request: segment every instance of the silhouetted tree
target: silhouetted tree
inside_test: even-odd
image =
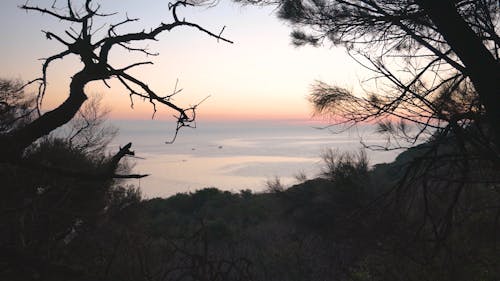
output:
[[[498,232],[498,207],[493,202],[498,201],[498,164],[500,160],[500,105],[498,98],[500,91],[500,38],[498,34],[500,15],[500,2],[493,0],[443,0],[439,1],[415,0],[386,1],[382,0],[249,0],[240,2],[259,4],[278,4],[278,15],[293,26],[292,39],[295,45],[311,44],[317,46],[326,42],[345,46],[350,55],[373,73],[363,95],[323,82],[314,83],[310,98],[319,113],[331,114],[335,124],[352,125],[367,121],[378,121],[380,131],[407,141],[404,145],[398,142],[376,147],[383,149],[414,146],[424,139],[427,143],[410,150],[398,158],[398,162],[382,174],[386,179],[374,193],[380,195],[370,204],[364,199],[361,210],[374,221],[381,219],[380,226],[368,223],[368,228],[377,239],[372,240],[373,252],[363,256],[357,276],[350,276],[355,280],[462,280],[495,275],[494,264],[499,251],[494,237]],[[345,177],[347,181],[334,188],[342,190],[334,196],[354,195],[351,199],[357,199],[368,191],[358,188],[356,178]],[[366,222],[361,215],[339,227],[357,232],[355,226]],[[371,237],[355,237],[355,243],[362,245]],[[482,225],[483,237],[473,230],[475,224]],[[416,131],[410,130],[409,122],[416,126]]]
[[[0,134],[4,134],[22,126],[28,122],[34,117],[35,106],[35,96],[31,97],[24,92],[23,88],[23,84],[21,81],[9,79],[0,78]]]
[[[45,59],[42,68],[42,77],[32,81],[40,83],[37,98],[37,106],[41,104],[46,92],[48,70],[54,61],[66,58],[71,55],[76,55],[82,63],[82,69],[72,76],[67,99],[55,109],[45,113],[26,125],[18,128],[0,136],[0,153],[3,159],[14,159],[20,156],[24,149],[41,137],[48,134],[57,128],[69,122],[78,111],[87,98],[84,89],[89,82],[96,81],[102,81],[107,85],[107,80],[115,78],[129,91],[130,98],[137,97],[147,100],[151,103],[155,112],[157,103],[175,110],[177,116],[177,130],[185,126],[189,126],[195,119],[196,105],[188,108],[182,108],[172,102],[172,97],[180,91],[176,90],[169,95],[163,96],[158,94],[145,83],[127,72],[132,68],[152,63],[151,61],[132,63],[124,67],[117,67],[112,65],[109,59],[113,48],[119,48],[148,55],[157,55],[141,47],[136,47],[134,43],[150,40],[156,40],[159,34],[180,27],[191,27],[219,40],[230,42],[219,34],[213,33],[199,25],[179,18],[178,13],[179,7],[194,6],[192,2],[182,1],[176,1],[168,6],[172,14],[172,21],[168,23],[161,23],[147,31],[120,33],[120,27],[138,20],[126,17],[123,21],[107,25],[107,30],[102,37],[101,26],[94,26],[96,19],[114,15],[100,12],[100,5],[91,0],[85,0],[81,9],[72,1],[64,2],[64,8],[57,7],[59,1],[54,1],[51,7],[47,8],[32,5],[28,2],[20,7],[29,12],[38,12],[52,17],[69,26],[63,35],[48,31],[44,32],[47,39],[54,40],[63,46],[64,50]]]
[[[350,55],[363,65],[374,72],[373,79],[377,82],[370,85],[367,95],[361,96],[348,90],[319,81],[314,85],[311,99],[320,112],[332,114],[337,123],[352,124],[364,121],[379,120],[392,116],[389,120],[397,119],[415,124],[419,127],[419,131],[412,135],[401,133],[402,137],[413,143],[429,128],[434,130],[451,131],[468,126],[473,122],[487,132],[489,139],[483,141],[490,151],[490,157],[499,159],[500,130],[497,125],[500,121],[500,105],[498,101],[500,77],[498,24],[500,13],[500,3],[495,0],[461,1],[449,0],[436,1],[418,0],[387,1],[383,0],[326,0],[322,1],[310,0],[241,0],[246,3],[267,4],[279,4],[278,15],[295,27],[291,35],[295,45],[310,44],[317,46],[326,41],[346,47]],[[391,129],[407,129],[404,125]]]
[[[84,255],[93,260],[98,253],[78,247],[74,240],[82,241],[89,233],[93,233],[114,216],[140,200],[140,194],[132,187],[124,187],[115,178],[141,177],[143,175],[129,175],[127,166],[119,160],[131,153],[129,144],[113,155],[108,155],[106,145],[115,133],[102,122],[106,112],[100,112],[99,99],[92,99],[80,112],[78,118],[73,119],[69,136],[57,132],[43,138],[24,151],[22,159],[18,162],[0,162],[0,172],[2,192],[0,203],[0,280],[57,280],[65,278],[73,279],[84,274],[86,264],[77,258],[69,260],[67,256]],[[7,105],[4,114],[10,118],[3,119],[4,131],[9,132],[30,121],[35,108],[34,100],[26,93],[19,90],[20,82],[2,79],[2,85],[11,85],[1,89],[13,89],[2,93],[2,101]]]
[[[131,175],[121,160],[126,156],[134,154],[129,143],[110,156],[105,148],[116,131],[105,126],[103,122],[106,115],[96,99],[86,102],[85,87],[89,82],[102,80],[108,86],[107,79],[115,78],[127,89],[132,103],[134,97],[148,100],[156,112],[156,105],[160,104],[177,111],[177,131],[195,120],[196,106],[181,108],[172,102],[171,98],[180,92],[176,89],[168,96],[159,96],[147,84],[127,72],[131,69],[152,62],[136,62],[124,67],[115,67],[108,61],[114,47],[149,55],[157,55],[133,44],[146,40],[155,40],[160,33],[182,26],[195,28],[219,40],[230,42],[196,24],[178,18],[177,12],[180,6],[194,6],[190,2],[178,1],[169,5],[173,20],[168,23],[160,23],[150,30],[120,34],[122,26],[139,20],[126,17],[120,22],[103,26],[95,26],[97,19],[113,15],[99,12],[100,6],[91,0],[80,2],[70,0],[61,5],[55,0],[49,8],[34,6],[28,2],[20,7],[27,11],[39,12],[69,25],[64,34],[58,34],[48,31],[44,32],[47,39],[56,41],[64,47],[63,51],[44,60],[42,67],[42,77],[24,84],[16,81],[1,80],[0,103],[1,124],[0,139],[0,175],[2,179],[2,197],[0,204],[0,280],[66,280],[85,279],[93,267],[101,269],[100,265],[92,261],[114,258],[101,254],[110,252],[113,257],[112,245],[96,248],[83,246],[94,238],[102,240],[119,238],[120,234],[113,231],[108,236],[98,231],[108,224],[108,220],[141,200],[136,189],[120,186],[119,178],[139,178],[146,175]],[[40,107],[47,90],[48,72],[54,61],[66,58],[75,54],[82,62],[82,69],[72,76],[67,99],[55,109],[42,114]],[[33,99],[25,93],[26,86],[38,83],[38,92]],[[62,131],[55,131],[63,125],[67,127]]]
[[[118,129],[110,125],[106,125],[105,123],[108,118],[110,110],[102,106],[102,95],[94,94],[89,99],[80,109],[72,120],[62,127],[63,131],[56,134],[68,141],[72,146],[89,154],[102,153],[118,132]]]

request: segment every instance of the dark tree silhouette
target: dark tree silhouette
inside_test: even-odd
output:
[[[133,32],[121,34],[118,29],[124,25],[132,23],[139,20],[126,17],[123,21],[108,25],[105,36],[99,37],[99,30],[102,26],[93,26],[96,18],[108,17],[115,14],[100,13],[100,5],[91,0],[86,0],[81,9],[75,9],[73,1],[68,1],[64,9],[56,8],[57,1],[49,8],[34,6],[27,3],[19,8],[29,11],[38,12],[52,17],[69,26],[64,35],[56,34],[50,31],[44,31],[47,39],[56,41],[66,49],[49,57],[44,61],[42,69],[42,77],[35,80],[30,83],[40,83],[36,104],[40,105],[46,93],[47,77],[47,71],[54,61],[66,58],[71,55],[78,55],[84,67],[72,76],[67,99],[54,110],[44,113],[33,121],[0,137],[0,153],[4,159],[14,159],[20,156],[24,149],[41,137],[47,135],[55,129],[67,123],[73,118],[87,98],[84,89],[89,82],[102,80],[107,86],[107,79],[116,78],[129,92],[130,98],[137,97],[147,100],[151,103],[155,112],[157,104],[168,107],[176,112],[177,124],[177,132],[181,127],[190,126],[195,119],[196,105],[188,108],[182,108],[172,102],[171,98],[180,91],[176,91],[166,96],[159,95],[144,82],[127,72],[132,68],[153,63],[149,61],[133,63],[125,67],[117,68],[108,61],[113,48],[120,48],[149,55],[157,55],[141,47],[136,47],[134,43],[150,40],[155,40],[159,34],[180,27],[188,27],[196,29],[216,39],[231,43],[232,42],[222,37],[222,31],[217,34],[210,31],[197,24],[178,17],[178,7],[195,6],[191,2],[183,1],[178,1],[169,5],[169,9],[172,14],[172,22],[166,23],[162,22],[148,31]]]
[[[130,187],[123,187],[117,178],[138,178],[146,175],[128,175],[129,168],[121,159],[133,153],[130,149],[131,145],[126,145],[113,155],[107,155],[106,146],[115,134],[115,130],[104,124],[106,113],[99,105],[99,98],[93,97],[80,109],[77,117],[67,124],[65,132],[59,131],[42,138],[26,150],[18,163],[0,161],[2,196],[0,203],[0,280],[58,280],[65,276],[81,274],[80,266],[63,261],[72,241],[76,238],[83,239],[116,213],[140,199],[139,191]],[[36,110],[34,96],[19,90],[23,83],[15,80],[1,79],[0,102],[2,106],[1,132],[10,132],[30,122]]]
[[[20,81],[0,78],[0,134],[4,134],[22,126],[31,120],[34,116],[35,107],[34,109],[35,100],[34,98],[26,94],[23,89],[23,83]]]
[[[107,125],[105,123],[110,112],[109,108],[103,107],[102,104],[102,95],[93,94],[85,104],[80,109],[74,118],[69,122],[63,126],[63,132],[58,134],[62,135],[65,140],[74,147],[88,154],[93,154],[105,152],[105,149],[117,134],[119,130],[113,126]]]
[[[500,21],[500,2],[496,0],[397,0],[240,0],[252,4],[278,4],[278,17],[293,25],[292,42],[296,45],[311,44],[316,47],[326,42],[344,46],[352,57],[372,72],[373,76],[364,84],[367,92],[363,95],[320,81],[313,85],[310,98],[319,113],[331,114],[335,125],[351,126],[366,121],[378,121],[381,132],[388,132],[392,142],[375,148],[384,149],[414,147],[398,157],[395,164],[390,164],[383,177],[387,182],[382,184],[385,190],[379,191],[376,200],[363,201],[355,181],[340,182],[339,187],[348,186],[351,197],[339,197],[351,207],[359,203],[359,207],[349,210],[355,214],[375,214],[385,222],[378,226],[369,226],[369,232],[379,228],[390,243],[378,245],[383,255],[378,255],[372,269],[364,260],[370,280],[454,280],[476,278],[480,271],[491,273],[498,250],[496,237],[498,233],[498,205],[500,149],[500,102],[500,40],[498,29]],[[349,238],[361,245],[365,238],[355,237],[357,223],[365,221],[362,215],[338,228],[348,229]],[[476,211],[482,214],[481,236],[465,225],[477,223]],[[340,172],[345,171],[355,175],[356,169],[333,169],[335,177],[345,178]],[[466,278],[462,266],[481,269]],[[376,265],[386,253],[388,268]],[[337,167],[336,162],[326,159],[330,170]],[[410,130],[409,122],[417,126],[417,131]],[[440,277],[421,277],[428,274]],[[409,142],[401,144],[400,138]]]
[[[139,20],[127,17],[119,23],[97,26],[98,18],[112,16],[100,12],[100,6],[91,0],[79,1],[63,1],[63,9],[56,0],[49,8],[25,4],[20,7],[26,11],[42,13],[69,25],[63,35],[45,30],[46,39],[55,41],[64,47],[63,51],[44,60],[41,77],[25,84],[5,79],[0,79],[0,173],[2,177],[2,198],[0,202],[0,280],[84,280],[85,274],[91,269],[78,256],[88,256],[91,261],[99,257],[99,252],[84,248],[79,241],[88,240],[116,215],[139,201],[140,197],[136,189],[120,186],[120,178],[139,178],[146,175],[131,175],[121,159],[133,153],[130,142],[111,155],[105,149],[114,130],[107,130],[102,121],[106,113],[98,108],[98,101],[88,100],[84,86],[93,81],[102,81],[107,85],[109,79],[115,78],[128,90],[131,101],[136,97],[150,101],[155,112],[157,105],[165,106],[176,112],[177,124],[175,136],[180,128],[191,125],[195,121],[196,105],[188,108],[182,108],[172,102],[172,97],[180,92],[176,90],[168,96],[160,96],[143,81],[128,73],[131,68],[153,63],[149,62],[132,63],[124,67],[114,67],[109,61],[112,51],[119,48],[148,55],[156,55],[134,44],[147,40],[156,40],[159,34],[182,26],[194,28],[218,40],[232,42],[222,37],[221,33],[215,34],[196,24],[178,18],[177,11],[180,6],[194,6],[189,2],[179,1],[169,5],[173,20],[168,23],[161,23],[147,31],[120,34],[121,27]],[[40,106],[47,91],[48,71],[55,61],[77,55],[83,68],[72,76],[67,99],[54,110],[41,114]],[[27,94],[26,86],[38,84],[38,92],[33,99]],[[66,124],[67,135],[49,135],[55,130]]]
[[[310,44],[319,45],[328,40],[336,45],[344,45],[352,56],[374,73],[370,91],[366,96],[362,97],[342,88],[319,82],[314,86],[311,99],[319,111],[333,113],[336,123],[351,124],[369,120],[381,120],[390,116],[419,125],[421,130],[409,138],[412,142],[428,128],[450,131],[465,127],[473,122],[488,131],[487,145],[498,160],[500,143],[500,104],[498,100],[500,85],[500,71],[499,58],[500,38],[498,34],[500,3],[495,0],[466,1],[462,0],[444,0],[440,1],[414,0],[389,1],[383,0],[268,0],[241,0],[242,2],[258,4],[279,4],[278,15],[293,26],[292,38],[295,45]]]

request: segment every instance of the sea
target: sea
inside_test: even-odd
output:
[[[235,121],[212,121],[198,122],[195,128],[184,128],[180,130],[175,141],[171,143],[175,130],[175,123],[159,120],[111,120],[111,124],[119,129],[119,134],[113,141],[110,149],[115,150],[131,141],[135,155],[127,160],[132,166],[131,172],[150,175],[144,178],[127,180],[124,184],[139,187],[144,198],[166,197],[183,192],[191,192],[208,187],[213,187],[234,192],[249,189],[256,193],[268,189],[268,183],[278,180],[285,186],[291,186],[306,178],[319,177],[324,167],[321,155],[330,149],[342,152],[358,152],[366,145],[383,145],[386,141],[383,136],[375,132],[375,126],[365,125],[345,130],[334,127],[328,128],[325,123],[308,121],[287,120]],[[401,151],[383,151],[366,149],[370,165],[393,161]]]

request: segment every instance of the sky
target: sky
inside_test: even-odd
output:
[[[112,63],[118,67],[149,59],[155,64],[140,67],[130,72],[140,78],[161,95],[170,94],[177,82],[182,91],[173,101],[184,108],[207,98],[199,107],[197,117],[209,120],[309,119],[312,115],[312,106],[306,101],[312,82],[319,80],[351,89],[356,89],[366,72],[350,58],[342,47],[336,47],[326,44],[318,49],[310,46],[297,48],[291,45],[289,34],[292,28],[277,18],[272,7],[243,6],[223,0],[213,7],[191,7],[179,9],[179,16],[217,33],[225,26],[223,36],[235,43],[229,44],[212,38],[196,30],[184,27],[160,35],[157,42],[147,42],[137,45],[159,53],[158,57],[147,57],[113,48]],[[0,4],[0,37],[2,41],[0,48],[0,77],[30,80],[40,76],[42,59],[65,49],[54,40],[46,40],[40,30],[50,30],[64,36],[64,30],[70,27],[65,23],[51,17],[34,12],[27,13],[17,7],[27,0],[2,0]],[[126,0],[118,1],[102,0],[101,12],[119,12],[94,26],[106,23],[115,23],[127,18],[140,18],[139,22],[130,24],[121,29],[122,32],[135,32],[145,28],[156,27],[158,23],[171,21],[167,1],[153,0]],[[85,88],[88,94],[103,93],[105,103],[111,110],[111,117],[117,119],[151,119],[152,109],[149,103],[136,100],[132,110],[127,91],[115,81],[111,81],[111,89],[107,89],[101,82],[94,82]],[[83,66],[76,57],[71,57],[51,65],[48,75],[49,87],[43,106],[46,111],[58,105],[67,96],[70,77]],[[173,111],[160,109],[154,117],[158,119],[170,119]],[[54,0],[30,0],[29,4],[49,7]],[[66,1],[57,1],[61,7]]]

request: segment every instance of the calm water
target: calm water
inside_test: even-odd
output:
[[[173,125],[166,121],[152,121],[112,121],[114,125],[120,129],[120,133],[114,142],[113,147],[131,142],[136,153],[134,172],[151,174],[151,176],[138,180],[129,180],[130,183],[141,187],[143,194],[147,197],[164,197],[180,192],[192,191],[206,187],[215,187],[225,190],[238,191],[242,189],[251,189],[257,191],[266,189],[266,181],[279,177],[282,182],[289,185],[297,182],[295,175],[302,173],[311,178],[319,174],[322,167],[320,156],[323,151],[330,148],[338,149],[342,151],[355,151],[362,147],[360,139],[371,144],[382,144],[384,139],[373,133],[373,128],[365,127],[335,135],[330,131],[317,129],[314,124],[302,122],[269,121],[249,122],[209,122],[199,123],[196,129],[186,129],[181,131],[175,143],[165,144],[172,137]],[[393,161],[398,152],[381,152],[367,151],[371,164]]]

